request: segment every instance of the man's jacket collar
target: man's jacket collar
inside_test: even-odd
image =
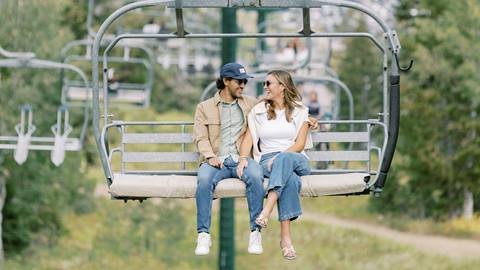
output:
[[[221,92],[219,91],[217,91],[213,97],[214,105],[217,106],[222,102],[222,100],[219,93]],[[244,109],[245,107],[245,103],[243,97],[244,96],[239,96],[241,97],[237,98],[237,101],[241,108]]]

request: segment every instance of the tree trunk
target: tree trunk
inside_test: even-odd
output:
[[[464,188],[464,194],[463,213],[463,218],[470,220],[473,218],[474,209],[474,205],[473,194],[468,188]]]

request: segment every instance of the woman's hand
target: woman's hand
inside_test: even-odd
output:
[[[318,119],[314,118],[315,117],[308,116],[308,122],[307,122],[310,129],[311,130],[317,130],[319,128]]]
[[[237,166],[237,174],[240,179],[241,179],[241,176],[242,178],[244,167],[245,169],[248,165],[248,161],[247,158],[240,158],[239,162]]]

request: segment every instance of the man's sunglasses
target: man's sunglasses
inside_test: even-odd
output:
[[[243,83],[246,85],[248,83],[248,79],[237,79],[231,78],[231,80],[233,80],[237,82],[237,84],[241,85]]]
[[[275,83],[280,84],[279,82],[271,82],[267,80],[268,81],[263,82],[263,86],[269,87],[270,85]]]

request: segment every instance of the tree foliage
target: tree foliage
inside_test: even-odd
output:
[[[377,118],[377,113],[381,112],[382,96],[383,95],[381,82],[382,62],[382,55],[378,49],[368,39],[353,38],[346,39],[345,48],[343,52],[338,66],[339,74],[339,78],[348,86],[352,93],[354,102],[354,109],[355,119],[364,119]],[[349,19],[354,22],[354,32],[368,32],[367,24],[363,17],[354,16]],[[348,115],[348,100],[343,93],[341,100],[341,107],[342,111],[341,115],[345,116]]]
[[[50,160],[50,153],[46,151],[38,152],[31,150],[27,160],[21,167],[14,162],[12,151],[1,150],[0,155],[0,178],[6,181],[7,197],[3,211],[3,234],[4,248],[7,254],[12,254],[27,248],[32,241],[48,244],[54,243],[56,238],[64,232],[60,215],[66,211],[86,212],[92,209],[92,197],[94,185],[92,181],[87,180],[86,174],[87,170],[85,152],[75,153],[67,153],[65,161],[60,168],[55,167]],[[59,23],[64,19],[62,11],[69,2],[65,0],[59,1],[48,0],[12,1],[2,2],[2,14],[0,18],[0,35],[2,39],[1,46],[7,50],[24,52],[29,51],[33,52],[41,59],[58,59],[58,53],[64,44],[74,36],[70,30]],[[38,127],[33,136],[53,136],[49,129],[56,121],[56,112],[60,104],[60,95],[59,72],[54,70],[22,69],[14,69],[0,68],[0,101],[2,105],[0,135],[15,135],[14,126],[19,122],[20,106],[27,102],[31,104],[34,112],[33,122]],[[83,119],[83,114],[72,112],[71,124],[76,128]],[[73,133],[78,135],[78,130]]]
[[[480,160],[480,124],[478,117],[480,106],[480,92],[477,85],[480,80],[479,34],[480,24],[480,8],[477,0],[449,1],[402,1],[398,11],[400,21],[398,30],[404,47],[404,54],[413,56],[416,60],[416,64],[412,72],[403,77],[401,93],[401,130],[394,165],[395,173],[390,175],[383,198],[374,202],[374,206],[379,210],[397,211],[420,217],[433,217],[440,218],[456,216],[460,213],[465,189],[472,191],[477,199],[480,194],[480,167],[477,161]],[[424,16],[420,17],[405,16],[413,9],[423,11]]]

